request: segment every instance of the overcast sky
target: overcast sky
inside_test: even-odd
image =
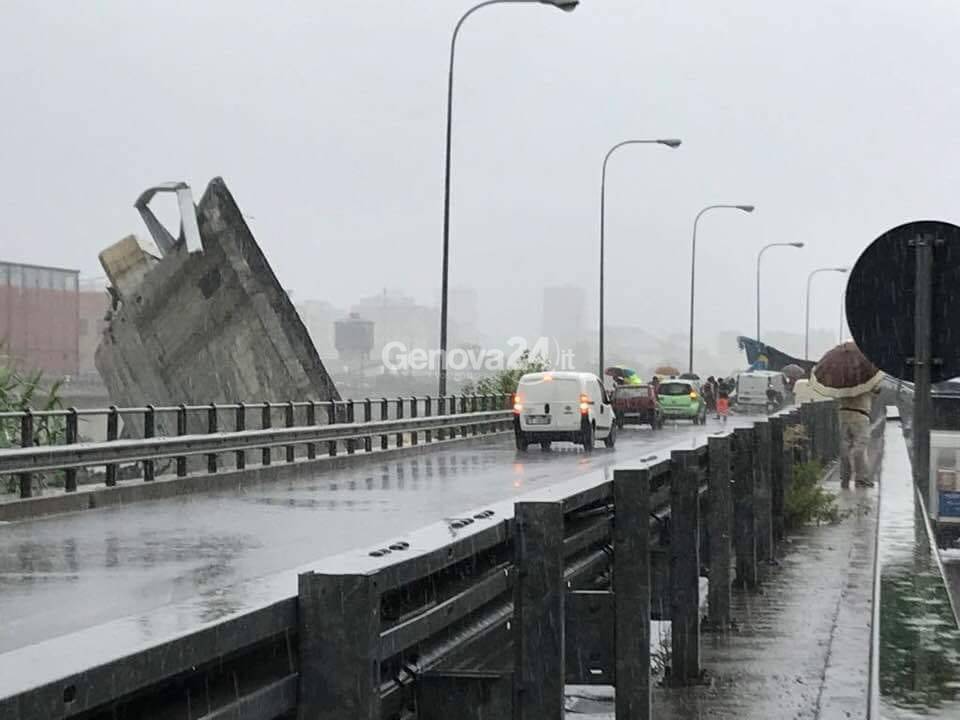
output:
[[[682,148],[629,147],[613,158],[608,174],[608,319],[614,323],[638,322],[659,333],[686,328],[691,225],[700,207],[715,202],[754,203],[756,214],[717,210],[700,221],[697,326],[753,333],[755,252],[767,241],[803,241],[806,250],[773,249],[764,257],[765,327],[801,331],[806,276],[815,266],[851,264],[866,244],[890,227],[912,219],[960,220],[960,88],[956,44],[960,31],[960,5],[954,0],[812,0],[800,4],[765,0],[585,0],[571,15],[538,4],[486,7],[467,20],[458,47],[455,91],[451,283],[481,290],[483,320],[491,327],[538,324],[543,285],[573,282],[596,294],[600,165],[608,146],[627,137],[681,137]],[[143,226],[131,204],[145,186],[168,180],[187,180],[199,194],[212,176],[224,176],[283,284],[301,298],[325,299],[344,306],[388,285],[432,302],[439,289],[446,71],[451,30],[471,0],[339,0],[230,2],[0,0],[0,91],[3,133],[0,154],[0,259],[80,268],[85,275],[100,275],[97,251]],[[813,326],[836,327],[841,278],[819,276]]]

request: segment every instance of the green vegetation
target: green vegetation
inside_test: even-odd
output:
[[[520,357],[516,366],[499,372],[489,377],[483,378],[475,383],[469,382],[464,385],[463,394],[492,395],[509,395],[515,392],[520,378],[525,374],[545,371],[549,369],[549,363],[539,355],[531,357],[527,349]]]
[[[39,411],[60,409],[62,405],[60,394],[62,381],[55,382],[47,390],[42,387],[43,374],[39,371],[22,373],[11,360],[3,354],[3,348],[0,344],[0,413],[11,412],[22,412],[28,409]],[[32,441],[34,445],[58,444],[64,441],[65,430],[64,418],[40,417],[34,418]],[[0,448],[20,447],[22,443],[22,428],[20,418],[0,418]],[[53,478],[38,473],[34,478],[34,483],[41,489]],[[18,479],[10,476],[6,483],[6,492],[16,492],[18,488]]]
[[[824,488],[821,483],[824,471],[823,465],[816,461],[794,464],[792,482],[785,495],[785,523],[788,528],[795,528],[812,523],[836,523],[844,518],[837,504],[835,495]]]

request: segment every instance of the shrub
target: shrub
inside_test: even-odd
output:
[[[835,523],[842,519],[842,515],[836,503],[836,496],[822,486],[823,467],[818,461],[805,462],[793,465],[793,480],[784,498],[785,510],[785,523],[788,528],[796,528],[811,523],[819,524],[823,522]]]
[[[549,363],[539,355],[531,357],[529,350],[525,350],[520,357],[519,361],[515,367],[503,370],[491,376],[481,379],[475,383],[465,383],[462,392],[468,395],[474,394],[483,395],[511,395],[515,393],[520,378],[527,373],[543,372],[549,369]]]

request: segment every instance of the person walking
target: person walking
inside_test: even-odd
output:
[[[871,413],[875,392],[867,392],[856,396],[839,399],[838,413],[842,446],[840,469],[841,487],[848,488],[852,477],[857,487],[873,487],[874,483],[869,476],[867,453],[871,426]]]
[[[714,376],[708,377],[701,390],[706,407],[707,412],[716,412],[716,395],[714,387]]]
[[[727,380],[721,379],[718,384],[719,389],[716,404],[717,418],[721,418],[723,423],[726,424],[729,412],[729,398],[730,390]]]

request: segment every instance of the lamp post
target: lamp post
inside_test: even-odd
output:
[[[453,31],[450,48],[448,78],[446,128],[443,227],[440,348],[439,395],[443,398],[446,394],[446,383],[447,369],[446,365],[447,341],[448,294],[450,207],[451,169],[453,80],[456,43],[460,29],[467,18],[482,7],[498,4],[517,3],[550,5],[567,12],[574,11],[580,0],[487,0],[472,7],[461,16]]]
[[[807,279],[806,296],[805,321],[804,346],[804,359],[809,361],[809,334],[810,312],[810,300],[811,284],[813,277],[817,274],[824,272],[833,272],[846,273],[850,269],[846,267],[826,267],[816,269],[810,272]]]
[[[705,207],[699,211],[695,218],[693,228],[691,262],[690,303],[689,338],[689,355],[688,372],[693,373],[694,316],[695,298],[695,277],[696,243],[698,222],[703,214],[710,210],[717,209],[734,209],[749,213],[753,212],[755,208],[753,205],[725,204],[713,204]]]
[[[670,148],[677,148],[682,144],[682,140],[671,138],[666,139],[635,139],[622,141],[611,147],[606,154],[602,164],[600,210],[600,270],[599,293],[600,298],[599,307],[599,366],[598,377],[603,378],[604,366],[604,340],[605,270],[605,181],[608,162],[612,154],[620,148],[629,145],[657,144],[666,146]]]
[[[771,243],[764,246],[758,253],[756,273],[757,277],[756,286],[757,297],[756,304],[756,339],[759,344],[760,341],[760,329],[761,285],[761,275],[760,270],[762,257],[765,251],[773,247],[784,247],[803,248],[805,244],[802,242],[780,242],[778,243]]]

